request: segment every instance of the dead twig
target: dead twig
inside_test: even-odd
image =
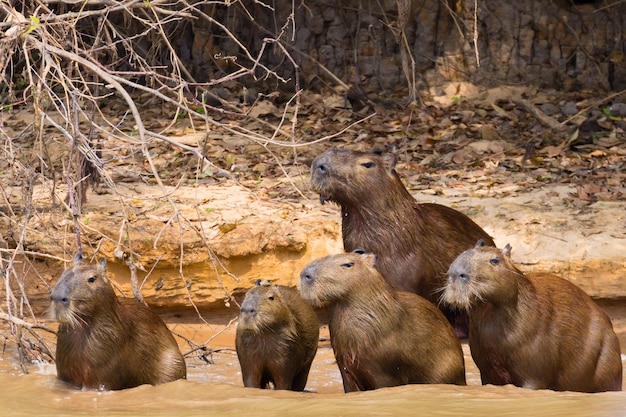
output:
[[[56,331],[48,327],[44,324],[34,323],[29,322],[14,316],[12,316],[3,312],[0,312],[0,319],[14,324],[20,326],[29,330],[34,329],[40,329],[53,334],[56,334]]]
[[[565,130],[566,128],[565,123],[562,123],[549,116],[535,106],[527,100],[520,98],[512,98],[511,101],[527,110],[543,124],[552,129],[559,130]]]

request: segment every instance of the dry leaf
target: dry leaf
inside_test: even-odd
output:
[[[497,141],[501,140],[501,138],[495,129],[490,126],[485,125],[480,129],[480,133],[483,139],[490,141]]]
[[[260,100],[255,103],[253,107],[249,110],[248,115],[255,118],[266,115],[273,115],[278,112],[278,108],[271,102],[267,100]]]
[[[601,187],[596,184],[592,183],[588,183],[577,187],[577,196],[580,200],[585,201],[595,201],[595,195],[601,191]]]
[[[595,150],[589,154],[589,156],[594,157],[602,157],[607,155],[608,154],[604,151],[600,150]]]
[[[325,107],[329,108],[338,109],[350,109],[351,105],[349,101],[343,96],[337,95],[330,95],[324,97],[323,101]]]
[[[223,233],[225,234],[237,228],[237,223],[224,223],[220,225],[218,225],[219,230]]]
[[[463,151],[458,151],[453,153],[452,158],[451,158],[453,162],[459,165],[463,164],[465,160],[465,156]]]
[[[541,150],[541,153],[546,153],[548,157],[564,156],[565,155],[562,148],[558,146],[547,146]]]

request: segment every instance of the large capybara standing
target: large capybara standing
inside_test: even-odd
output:
[[[469,343],[472,356],[481,373],[482,383],[499,385],[510,384],[527,388],[593,392],[621,390],[622,374],[619,341],[607,316],[584,291],[568,281],[549,273],[524,274],[515,267],[510,258],[511,247],[507,244],[502,250],[483,246],[480,241],[475,248],[463,252],[451,265],[448,272],[448,282],[443,293],[443,301],[469,311],[470,327]]]
[[[187,377],[184,359],[172,334],[160,317],[146,306],[133,298],[118,298],[115,293],[106,275],[104,259],[98,266],[82,262],[82,256],[78,255],[72,267],[63,272],[51,295],[51,316],[60,322],[57,334],[56,365],[58,378],[77,387],[112,390],[123,389],[145,384],[156,385]]]
[[[350,251],[361,248],[378,256],[377,267],[385,279],[398,290],[416,293],[436,304],[439,295],[437,291],[445,284],[445,274],[449,266],[459,253],[472,247],[480,239],[495,246],[491,237],[467,216],[451,208],[436,204],[418,203],[405,188],[395,170],[395,161],[389,162],[385,157],[376,154],[334,149],[325,152],[313,160],[311,170],[311,185],[320,195],[321,202],[332,201],[341,206],[343,249]],[[467,320],[464,312],[455,311],[445,306],[440,306],[461,337],[467,333]]]
[[[375,255],[355,252],[323,257],[308,264],[300,273],[300,292],[305,299],[316,305],[328,306],[331,343],[342,378],[345,392],[367,390],[416,383],[440,383],[465,385],[465,371],[462,349],[454,331],[445,317],[434,305],[416,294],[395,291],[383,278],[375,266]]]
[[[303,391],[306,385],[309,371],[318,347],[319,331],[319,323],[315,312],[311,306],[303,300],[297,290],[285,286],[271,285],[258,280],[255,286],[247,292],[241,307],[236,333],[236,349],[242,373],[243,382],[246,387],[266,388],[271,381],[276,389]]]

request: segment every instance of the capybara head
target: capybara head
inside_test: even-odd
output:
[[[52,318],[73,327],[83,325],[93,317],[95,311],[101,311],[103,307],[116,302],[115,293],[106,275],[106,260],[102,260],[99,264],[95,265],[83,262],[82,254],[77,254],[72,267],[64,271],[53,290],[50,298],[51,302],[51,314]]]
[[[479,302],[488,302],[497,296],[499,300],[506,300],[509,294],[517,293],[517,282],[513,275],[521,275],[510,259],[511,247],[508,243],[502,250],[489,246],[484,246],[484,242],[480,239],[475,247],[462,252],[451,264],[447,273],[448,279],[442,295],[442,301],[454,307],[467,310]]]
[[[287,302],[282,298],[280,287],[276,285],[272,285],[265,281],[257,280],[254,287],[247,292],[242,303],[239,316],[238,328],[242,330],[247,330],[255,332],[262,332],[272,328],[288,325],[293,320],[293,316]]]
[[[354,288],[364,286],[366,281],[377,280],[386,285],[375,266],[376,262],[376,256],[370,253],[366,253],[362,250],[358,249],[353,252],[325,256],[310,263],[303,268],[300,275],[300,292],[303,298],[315,305],[324,305],[349,297]],[[372,288],[379,288],[375,284]]]
[[[350,205],[358,202],[362,204],[373,198],[379,198],[372,191],[372,187],[376,187],[379,192],[399,185],[403,187],[395,171],[395,156],[383,156],[378,154],[336,149],[330,149],[315,158],[312,163],[311,170],[311,184],[314,190],[320,194],[320,200],[322,204],[328,201],[336,202],[341,205]]]

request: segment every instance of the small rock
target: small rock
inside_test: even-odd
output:
[[[558,113],[561,111],[558,106],[555,105],[551,103],[545,103],[539,106],[540,110],[544,112],[545,114],[550,116]]]
[[[573,115],[578,113],[578,110],[575,102],[565,102],[562,106],[561,110],[563,114],[568,115]]]
[[[622,117],[626,116],[626,103],[614,103],[610,108],[612,117],[613,116],[618,116]]]

